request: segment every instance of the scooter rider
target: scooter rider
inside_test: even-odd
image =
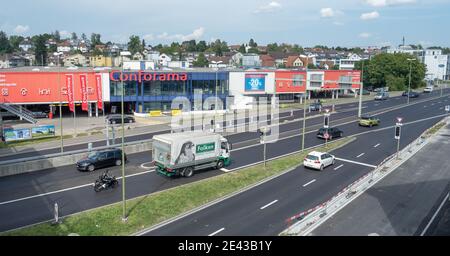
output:
[[[106,183],[112,180],[112,178],[109,174],[109,170],[106,170],[100,177],[100,179],[101,181]]]

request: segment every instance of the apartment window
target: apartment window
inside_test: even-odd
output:
[[[293,75],[292,80],[293,81],[292,85],[295,86],[303,86],[304,76],[305,75]]]
[[[311,75],[311,79],[310,86],[313,87],[318,87],[322,86],[323,79],[323,75],[319,74],[313,74]]]

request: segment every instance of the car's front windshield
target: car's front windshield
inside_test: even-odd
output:
[[[88,158],[91,159],[96,159],[98,156],[98,152],[91,152],[90,154],[89,152]]]

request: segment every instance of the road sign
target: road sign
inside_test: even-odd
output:
[[[403,118],[401,117],[397,117],[397,121],[398,123],[402,123]]]
[[[329,139],[329,134],[327,133],[325,133],[324,136],[325,139]]]
[[[446,105],[448,106],[445,106],[445,111],[448,112],[450,111],[450,105]]]

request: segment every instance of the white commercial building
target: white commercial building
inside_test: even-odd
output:
[[[433,80],[437,79],[441,80],[445,80],[449,79],[450,67],[450,60],[449,55],[443,55],[442,50],[436,49],[429,49],[425,50],[422,58],[422,62],[427,66],[426,79],[429,80]]]
[[[234,97],[234,105],[230,107],[233,109],[239,109],[252,108],[252,105],[256,103],[259,97],[265,97],[270,98],[275,92],[275,72],[270,72],[252,71],[248,70],[244,72],[229,72],[229,94]]]
[[[362,59],[359,55],[355,54],[351,54],[345,59],[340,59],[339,64],[339,69],[342,70],[353,70],[355,67],[355,63],[361,61]]]

